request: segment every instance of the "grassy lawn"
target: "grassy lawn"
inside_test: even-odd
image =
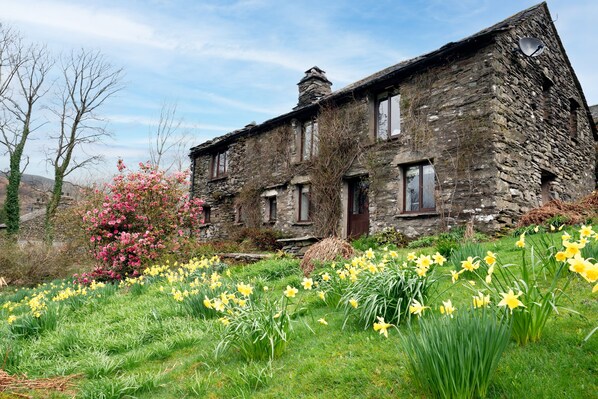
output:
[[[292,318],[292,331],[285,353],[271,361],[246,361],[237,350],[229,350],[216,358],[215,351],[224,328],[218,318],[205,319],[191,316],[173,297],[170,284],[164,278],[123,288],[101,287],[78,300],[72,298],[61,305],[54,328],[25,337],[9,339],[8,306],[2,308],[0,327],[5,368],[13,373],[24,373],[31,379],[77,374],[73,390],[68,393],[45,391],[22,391],[28,395],[41,398],[128,398],[231,398],[236,397],[269,398],[430,397],[416,383],[408,365],[403,345],[409,329],[405,324],[390,329],[388,338],[349,321],[344,327],[344,312],[317,299],[313,291],[301,290],[293,303],[301,303],[300,310]],[[560,305],[576,312],[562,310],[550,317],[540,341],[521,346],[511,341],[501,359],[489,389],[489,398],[592,398],[597,394],[598,333],[584,341],[589,332],[598,325],[598,294],[591,294],[591,285],[575,275]],[[253,265],[232,267],[229,279],[253,282],[255,286],[269,286],[265,295],[278,296],[289,285],[301,288],[302,275],[296,260],[280,259],[264,261]],[[459,312],[471,303],[471,291],[467,289],[466,274],[462,278],[461,285],[452,287],[449,271],[453,265],[435,266],[434,275],[442,278],[434,285],[442,300],[450,298]],[[482,244],[484,250],[494,250],[503,263],[521,262],[521,251],[514,246],[518,238],[508,237]],[[30,289],[2,292],[0,303],[14,303],[34,294]],[[61,291],[63,281],[36,290]],[[9,368],[6,352],[7,345],[11,345]],[[399,258],[414,250],[400,249]],[[433,253],[434,249],[424,248],[415,252]],[[329,325],[317,323],[323,317]]]

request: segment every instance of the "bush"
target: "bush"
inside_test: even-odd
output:
[[[467,311],[451,317],[421,319],[419,334],[412,331],[404,341],[404,346],[408,356],[410,368],[415,379],[422,388],[430,392],[432,397],[445,398],[462,398],[485,397],[491,378],[508,343],[509,337],[509,326],[497,318],[492,312],[482,311]]]
[[[153,168],[148,164],[140,164],[138,172],[122,173],[126,166],[119,160],[118,168],[120,173],[106,186],[104,191],[95,190],[89,194],[81,207],[81,213],[83,224],[88,235],[92,253],[101,264],[88,276],[97,280],[116,280],[128,275],[138,276],[147,261],[154,260],[167,253],[178,253],[192,237],[194,233],[198,235],[202,208],[200,199],[189,199],[187,191],[188,173],[177,173],[171,176]]]
[[[381,231],[374,234],[373,237],[376,243],[380,246],[394,245],[398,248],[402,248],[407,246],[409,240],[404,234],[392,227],[388,227]]]
[[[32,286],[50,280],[67,277],[87,266],[91,261],[75,247],[70,245],[59,247],[48,246],[42,243],[28,243],[22,246],[13,241],[0,238],[0,275],[9,285]]]

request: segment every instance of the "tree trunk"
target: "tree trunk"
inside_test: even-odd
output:
[[[20,225],[20,207],[19,190],[21,179],[20,163],[23,151],[23,146],[19,145],[11,155],[10,153],[10,169],[8,179],[6,198],[4,204],[4,209],[6,214],[7,222],[6,221],[8,236],[16,237],[19,231]]]
[[[56,170],[54,180],[54,185],[51,196],[50,200],[46,208],[45,222],[44,226],[45,230],[45,238],[46,244],[51,245],[54,239],[54,217],[60,201],[61,200],[63,184],[64,175],[58,170]]]

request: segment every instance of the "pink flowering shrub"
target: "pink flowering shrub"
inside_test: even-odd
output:
[[[202,201],[198,199],[190,199],[188,192],[188,172],[184,172],[167,175],[162,171],[154,169],[148,164],[140,163],[138,172],[125,172],[126,167],[120,159],[117,166],[119,172],[103,190],[94,190],[84,203],[81,214],[83,226],[88,236],[92,254],[100,262],[92,273],[76,277],[83,283],[92,279],[101,280],[117,280],[127,275],[137,276],[148,262],[166,253],[175,253],[185,246],[197,232],[202,222]]]

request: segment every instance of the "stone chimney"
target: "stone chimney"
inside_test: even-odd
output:
[[[299,99],[297,108],[316,102],[322,97],[331,93],[331,88],[332,84],[326,77],[325,72],[316,66],[314,66],[305,72],[305,75],[298,84],[299,94]]]

